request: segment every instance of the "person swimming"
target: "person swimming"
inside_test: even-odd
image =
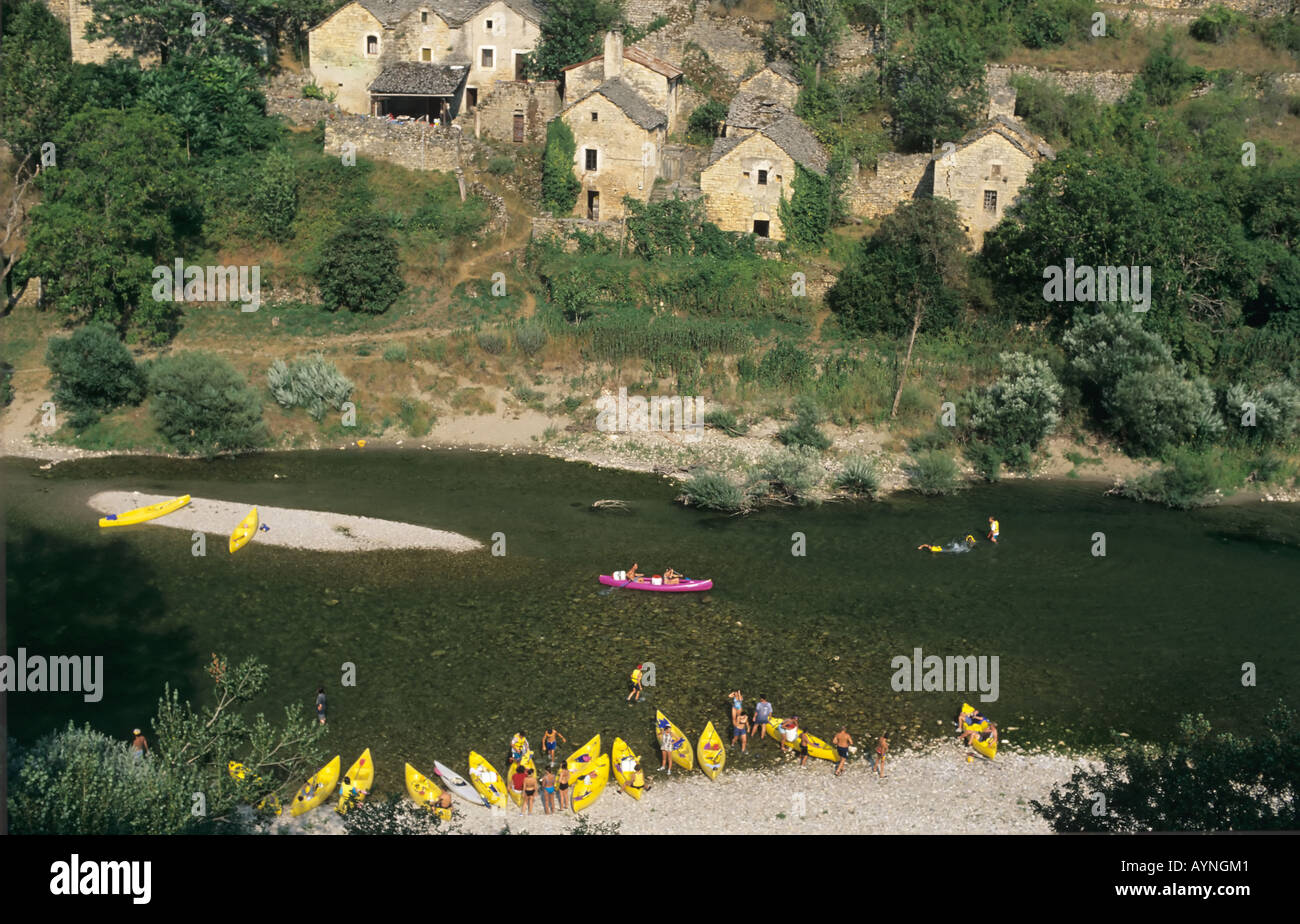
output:
[[[936,553],[942,552],[943,548],[938,545],[932,545],[928,543],[923,543],[916,548],[919,550],[927,550]]]

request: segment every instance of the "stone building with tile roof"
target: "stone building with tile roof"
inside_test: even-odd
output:
[[[622,33],[613,30],[605,35],[603,54],[569,66],[563,70],[564,96],[566,102],[580,98],[597,86],[616,76],[637,92],[651,105],[663,112],[667,116],[669,133],[677,132],[683,74],[679,68],[635,46],[624,47]]]

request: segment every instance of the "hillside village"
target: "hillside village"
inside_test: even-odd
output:
[[[736,5],[630,0],[561,61],[544,48],[560,27],[546,4],[529,0],[321,0],[310,14],[251,37],[257,104],[278,125],[298,178],[280,231],[205,232],[190,242],[222,263],[261,253],[272,315],[263,334],[314,355],[356,395],[373,388],[362,429],[374,436],[522,447],[686,474],[710,467],[738,473],[802,431],[823,451],[822,492],[845,460],[871,457],[881,484],[906,487],[919,457],[944,456],[960,478],[1039,473],[1124,479],[1154,472],[1200,425],[1145,443],[1112,421],[1080,383],[1027,442],[1006,443],[977,415],[981,400],[999,402],[998,357],[1034,356],[1067,380],[1076,360],[1061,335],[1072,322],[1039,307],[1040,269],[1087,263],[1079,227],[1047,240],[1027,223],[1048,220],[1043,189],[1094,173],[1079,157],[1141,157],[1142,144],[1168,145],[1169,188],[1186,187],[1187,151],[1220,143],[1206,124],[1247,134],[1269,171],[1293,169],[1300,83],[1293,0],[1044,1],[1045,11],[978,32],[972,23],[942,24],[922,12],[950,0],[913,0],[899,12],[868,0],[843,3],[830,39],[809,45],[782,35],[791,4],[746,0]],[[1239,387],[1280,409],[1283,448],[1295,430],[1286,353],[1292,239],[1281,225],[1233,217],[1264,250],[1249,260],[1162,253],[1163,266],[1190,268],[1187,280],[1165,272],[1155,313],[1160,367],[1195,395],[1196,419],[1222,414]],[[695,389],[720,409],[703,446],[686,446],[672,433],[616,442],[592,431],[594,400],[630,381],[648,390]],[[187,66],[166,43],[153,48],[89,0],[43,0],[61,26],[72,65],[107,75],[133,57],[145,84]],[[301,309],[335,300],[312,269],[346,238],[338,198],[367,203],[399,241],[397,257],[358,268],[373,280],[365,294],[339,297],[318,323]],[[13,306],[59,305],[71,317],[107,316],[77,304],[66,277],[36,272],[22,256],[37,185],[16,168],[6,284]],[[40,399],[58,387],[31,365],[50,315],[17,316],[32,353],[13,382],[25,399],[6,415],[8,446],[51,437],[31,428]],[[146,363],[174,342],[227,350],[233,327],[185,312],[127,340]],[[970,48],[932,45],[967,76],[934,99],[921,47],[944,29],[969,30]],[[305,422],[277,397],[271,443],[317,446],[358,434]],[[1118,243],[1144,237],[1118,222],[1091,260],[1133,266],[1155,259]],[[1286,483],[1289,462],[1262,474],[1251,442],[1230,479]],[[110,411],[116,432],[154,435],[141,409]],[[326,165],[367,164],[363,177],[306,185]],[[99,424],[53,437],[72,446],[102,446]],[[1245,287],[1212,276],[1230,266],[1263,267]],[[954,400],[968,424],[934,424],[935,409]],[[924,124],[900,102],[906,92],[938,114]],[[1157,232],[1143,247],[1178,247],[1183,235]],[[247,224],[247,210],[221,218],[223,229]],[[242,169],[263,170],[258,140]],[[238,360],[252,382],[262,376],[252,356]],[[381,237],[345,246],[389,248]],[[1272,195],[1288,184],[1259,179]]]

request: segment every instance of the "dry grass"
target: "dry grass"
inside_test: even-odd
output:
[[[1150,28],[1131,28],[1123,38],[1082,41],[1055,48],[1033,49],[1017,47],[1006,56],[1002,63],[1071,70],[1139,72],[1153,50],[1160,48],[1167,30],[1175,36],[1175,47],[1191,64],[1211,70],[1224,68],[1237,69],[1250,74],[1287,73],[1300,70],[1295,58],[1285,52],[1267,48],[1255,34],[1246,29],[1240,30],[1232,41],[1219,45],[1204,43],[1191,38],[1185,29]]]

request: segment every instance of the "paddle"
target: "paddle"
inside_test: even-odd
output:
[[[599,591],[597,595],[608,595],[617,589],[620,589],[637,580],[637,578],[632,578],[618,585],[606,587]]]

